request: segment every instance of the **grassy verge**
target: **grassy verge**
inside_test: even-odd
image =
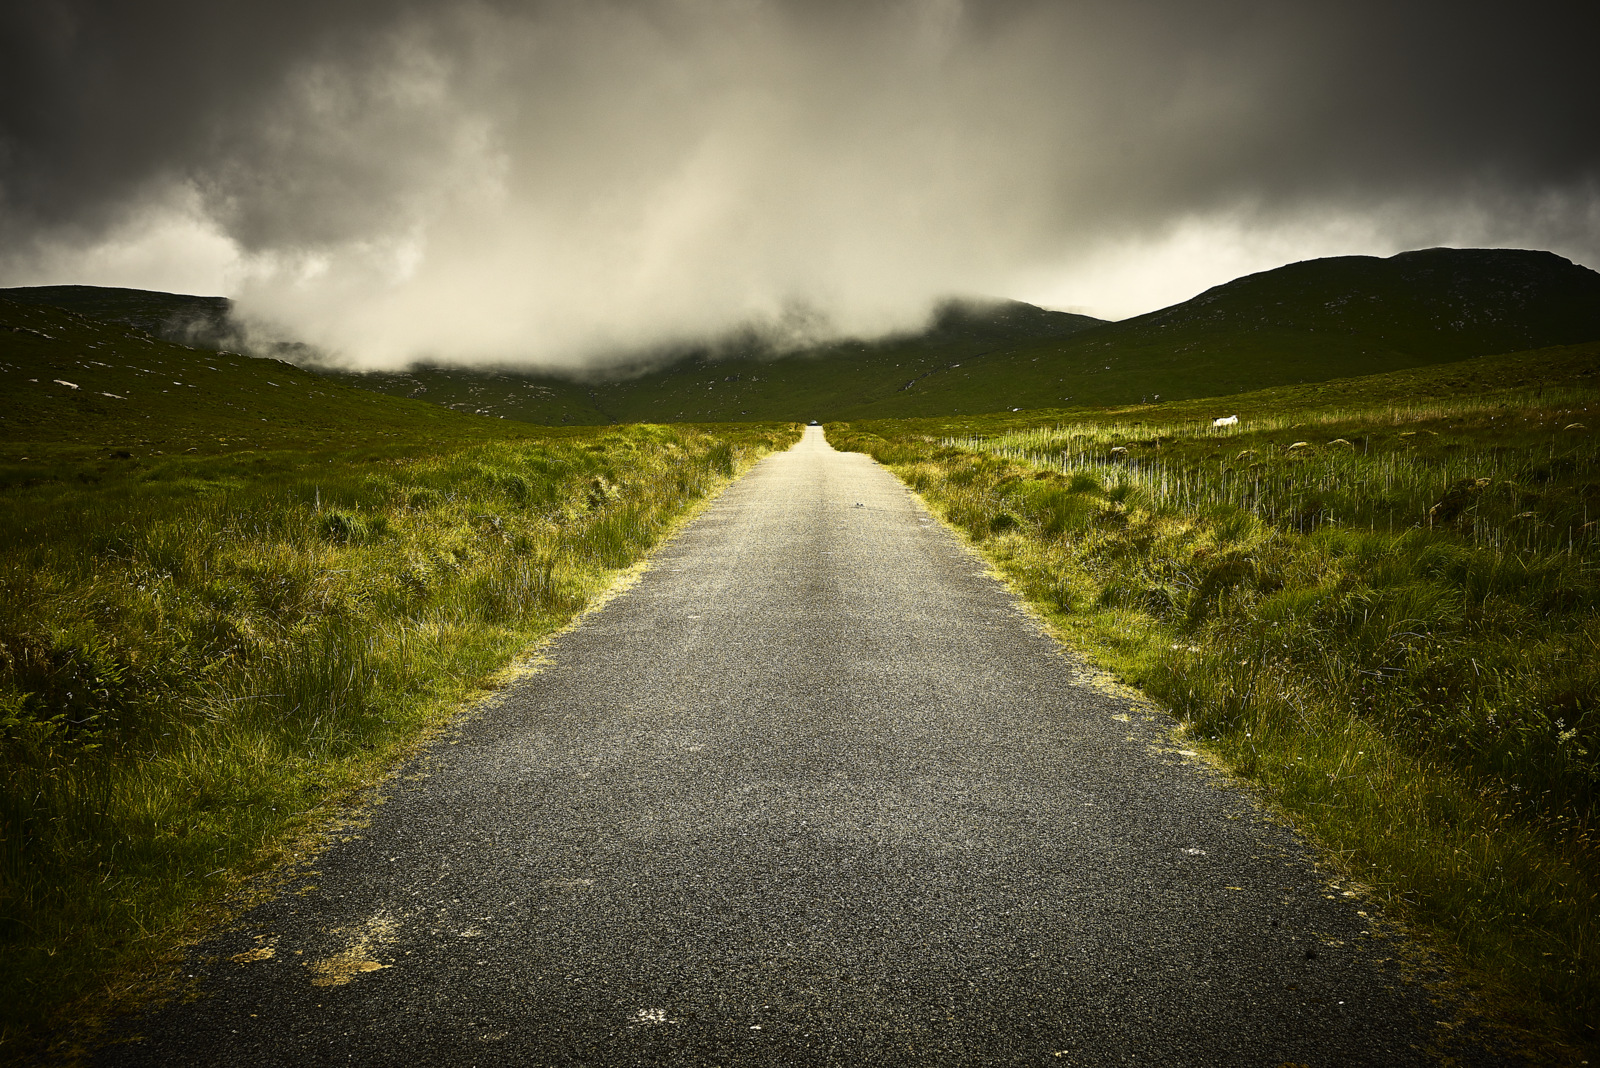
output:
[[[528,428],[363,447],[227,451],[213,442],[204,453],[91,455],[71,441],[8,448],[29,455],[0,469],[0,1003],[4,1041],[14,1054],[77,1000],[103,998],[114,983],[162,960],[197,909],[261,868],[318,805],[376,774],[516,653],[564,624],[622,569],[658,542],[691,507],[769,450],[793,443],[798,427],[629,427],[543,433]]]
[[[1262,790],[1392,908],[1439,933],[1531,1029],[1590,1050],[1600,1044],[1600,851],[1594,838],[1600,793],[1600,442],[1600,394],[1592,389],[1593,357],[1564,385],[1407,399],[1429,391],[1386,392],[1378,379],[1344,391],[1369,403],[1332,410],[1312,396],[1236,405],[1258,415],[1221,429],[1181,406],[1083,414],[1028,426],[1019,414],[969,420],[913,420],[831,425],[830,441],[879,458],[973,541],[1070,642],[1171,708],[1193,736]]]

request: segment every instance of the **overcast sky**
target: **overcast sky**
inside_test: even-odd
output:
[[[916,327],[936,299],[957,293],[1005,296],[1116,318],[1167,305],[1240,274],[1315,256],[1447,245],[1545,248],[1600,268],[1600,96],[1593,84],[1592,4],[1355,2],[712,0],[514,2],[331,0],[0,0],[0,286],[75,282],[234,295],[245,313],[370,367],[419,358],[564,366],[754,323],[798,337]]]

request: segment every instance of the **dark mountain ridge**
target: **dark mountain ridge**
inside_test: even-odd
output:
[[[991,411],[1059,404],[1111,405],[1231,394],[1267,387],[1379,373],[1497,353],[1600,340],[1600,274],[1548,252],[1517,250],[1427,249],[1386,258],[1355,256],[1304,261],[1230,281],[1170,308],[1093,328],[1048,345],[1024,346],[919,385],[916,404],[897,398],[849,413],[856,417]]]
[[[96,320],[130,326],[164,340],[214,350],[236,343],[237,330],[231,320],[233,301],[224,297],[199,296],[133,289],[79,285],[54,285],[0,289],[0,299],[27,305],[56,307]]]
[[[1600,328],[1600,275],[1549,252],[1517,250],[1465,250],[1438,248],[1399,253],[1389,258],[1350,256],[1303,261],[1215,286],[1187,302],[1117,323],[1121,337],[1142,339],[1190,330],[1287,330],[1363,336],[1409,351],[1447,351],[1454,356],[1483,354],[1591,340]]]
[[[1385,372],[1475,357],[1600,339],[1600,274],[1547,251],[1434,248],[1387,257],[1349,256],[1304,261],[1232,280],[1174,306],[1114,323],[1010,301],[946,301],[925,331],[869,341],[845,340],[778,356],[755,335],[651,357],[585,380],[506,368],[473,369],[424,365],[396,373],[323,372],[351,385],[428,400],[459,410],[546,423],[891,417],[981,412],[1040,407],[1111,405],[1224,395],[1267,387]],[[74,286],[1,291],[41,304],[54,297],[83,314],[133,323],[169,338],[203,346],[234,337],[226,300]],[[310,349],[276,346],[270,354],[314,366]]]
[[[12,464],[26,456],[96,455],[102,463],[161,454],[303,447],[309,444],[368,445],[399,435],[411,438],[432,433],[456,438],[499,432],[484,422],[436,407],[353,388],[277,360],[197,348],[163,340],[127,323],[96,319],[52,305],[0,299],[0,488],[39,477],[40,467]]]

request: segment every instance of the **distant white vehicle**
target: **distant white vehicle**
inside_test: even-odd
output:
[[[1213,419],[1213,427],[1219,427],[1237,425],[1240,417],[1236,414],[1226,417],[1221,417]]]

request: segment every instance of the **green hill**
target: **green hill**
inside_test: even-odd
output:
[[[398,373],[323,372],[337,382],[468,412],[552,425],[633,422],[899,418],[1181,400],[1393,371],[1475,357],[1600,339],[1600,274],[1545,251],[1427,249],[1384,258],[1353,256],[1306,261],[1237,279],[1164,310],[1113,323],[1013,302],[948,302],[925,332],[867,341],[847,340],[779,357],[755,337],[642,358],[634,367],[586,380],[500,368],[420,366]],[[75,287],[8,290],[36,303],[55,301],[82,313],[201,343],[229,335],[221,299]],[[306,363],[292,345],[274,352]]]
[[[916,384],[966,362],[1030,345],[1055,342],[1105,323],[1091,317],[1042,309],[1020,302],[951,301],[943,306],[926,332],[867,341],[851,339],[779,357],[756,337],[649,359],[650,371],[584,381],[503,369],[481,371],[424,366],[399,373],[334,373],[340,381],[401,395],[423,398],[461,410],[548,423],[784,420],[830,417],[841,408],[865,404],[916,388]]]
[[[176,294],[144,290],[78,285],[57,285],[0,289],[0,299],[26,305],[61,308],[92,319],[131,326],[161,339],[214,349],[227,348],[235,331],[230,324],[232,301],[227,298]]]
[[[1257,331],[1354,338],[1398,352],[1459,358],[1593,340],[1600,329],[1600,275],[1546,251],[1430,249],[1403,253],[1387,259],[1353,256],[1306,261],[1248,276],[1214,288],[1182,304],[1119,323],[1117,332],[1129,342]]]
[[[60,308],[0,300],[0,458],[14,463],[21,447],[37,462],[41,453],[96,451],[118,458],[191,450],[206,453],[240,448],[354,444],[401,436],[436,435],[457,439],[493,433],[495,426],[429,405],[353,388],[280,361],[187,347],[120,324],[96,320]]]
[[[585,383],[517,373],[418,368],[406,374],[345,376],[344,381],[486,413],[547,422],[606,420],[852,419],[963,414],[1062,406],[1101,406],[1204,397],[1400,370],[1481,356],[1600,339],[1600,274],[1543,251],[1430,249],[1383,258],[1345,257],[1306,261],[1235,280],[1173,307],[1113,324],[1066,317],[1021,304],[969,305],[947,314],[926,334],[867,343],[851,341],[780,358],[692,353],[631,379]]]
[[[779,357],[760,336],[735,336],[708,347],[642,355],[633,367],[651,367],[651,371],[622,370],[610,379],[587,381],[504,368],[470,369],[422,364],[402,372],[357,373],[319,369],[324,376],[363,389],[427,401],[462,412],[498,416],[548,425],[646,421],[735,421],[760,417],[759,411],[794,411],[807,418],[813,410],[834,411],[840,402],[863,403],[904,388],[955,363],[1029,343],[1061,339],[1105,322],[1088,316],[1042,309],[1021,302],[949,301],[940,309],[928,331],[867,342],[851,340]],[[224,298],[85,286],[43,286],[0,290],[0,300],[68,310],[88,318],[130,326],[164,340],[216,350],[226,347],[239,332],[230,324],[231,302]],[[275,344],[270,354],[314,367],[317,353],[306,346]]]

